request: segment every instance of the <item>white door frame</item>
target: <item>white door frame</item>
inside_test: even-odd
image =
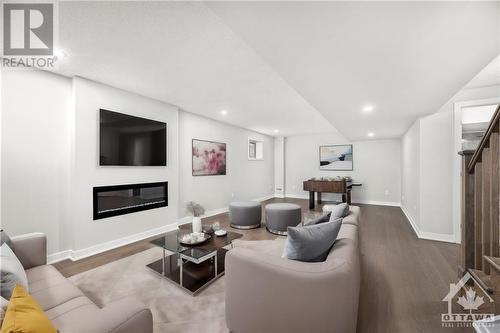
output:
[[[500,97],[476,100],[458,102],[454,103],[454,112],[453,116],[454,128],[454,145],[453,149],[454,153],[452,176],[453,192],[453,230],[456,244],[461,242],[461,230],[460,226],[461,218],[461,171],[462,157],[458,154],[462,149],[462,109],[468,107],[492,105],[493,104],[500,104]]]

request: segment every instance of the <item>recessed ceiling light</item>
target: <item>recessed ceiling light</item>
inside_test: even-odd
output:
[[[372,132],[368,132],[368,137],[373,137],[376,135]]]
[[[372,112],[374,110],[374,106],[372,105],[365,105],[362,109],[363,112],[368,113]]]
[[[227,115],[228,111],[227,113],[227,110],[222,110],[221,109],[220,114],[224,116]]]
[[[54,53],[54,55],[58,58],[63,58],[67,56],[66,53],[62,52],[64,51],[59,50],[55,50]]]
[[[280,132],[279,131],[278,129],[274,129],[274,131],[272,131],[276,134]]]

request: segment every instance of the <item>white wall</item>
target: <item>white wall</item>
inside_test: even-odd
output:
[[[353,202],[380,204],[399,205],[401,192],[400,161],[400,140],[376,140],[353,142],[353,171],[319,171],[319,146],[331,144],[347,144],[346,139],[338,133],[327,133],[325,134],[293,136],[287,137],[285,147],[286,185],[286,196],[307,198],[308,193],[303,191],[302,182],[312,177],[335,176],[352,176],[354,181],[362,183],[362,187],[353,188],[352,198]],[[339,199],[339,195],[329,194],[323,194],[324,200]]]
[[[179,189],[179,216],[186,216],[185,206],[188,201],[195,201],[204,206],[207,211],[220,211],[226,209],[229,203],[234,200],[251,200],[271,196],[274,192],[274,139],[268,136],[192,114],[187,112],[180,112],[179,121],[179,159],[180,167],[179,180],[181,185]],[[227,155],[226,175],[216,176],[192,176],[192,138],[226,143]],[[248,138],[255,139],[264,143],[264,160],[248,160]]]
[[[46,233],[48,238],[48,251],[52,253],[67,245],[68,239],[61,234],[60,229],[68,220],[66,207],[68,190],[70,153],[69,148],[69,134],[71,95],[71,79],[40,71],[27,71],[3,71],[1,96],[2,106],[2,182],[1,187],[2,209],[2,227],[12,235],[38,231]]]
[[[74,162],[72,174],[72,187],[71,208],[73,216],[74,244],[73,249],[78,250],[153,229],[176,224],[178,215],[178,114],[178,109],[170,105],[98,83],[75,77],[73,81],[75,110]],[[160,121],[167,123],[167,166],[149,167],[103,167],[98,165],[98,135],[99,113],[100,108]],[[92,216],[92,188],[95,186],[150,182],[159,182],[168,180],[168,206],[150,210],[93,221]]]
[[[403,135],[401,146],[401,157],[402,179],[401,184],[402,186],[401,201],[402,208],[408,216],[409,220],[417,229],[421,226],[419,225],[420,197],[420,121],[416,121],[404,136]]]
[[[418,119],[402,138],[402,205],[403,209],[411,221],[419,237],[429,239],[456,242],[460,242],[460,200],[461,182],[460,172],[461,158],[458,153],[461,137],[461,127],[456,124],[460,117],[454,110],[457,105],[467,104],[472,100],[481,100],[495,98],[500,96],[500,86],[495,85],[485,87],[460,90],[434,114]]]
[[[453,195],[451,167],[453,159],[453,115],[449,112],[442,112],[420,119],[420,216],[419,225],[421,233],[426,234],[430,234],[428,238],[433,238],[432,234],[445,235],[449,236],[438,236],[449,240],[453,240],[453,226],[452,201]]]
[[[285,176],[286,172],[285,163],[285,153],[286,137],[276,137],[274,140],[274,150],[275,154],[274,159],[274,193],[276,197],[284,198],[285,194]]]

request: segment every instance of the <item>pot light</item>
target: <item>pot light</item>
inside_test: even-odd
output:
[[[365,105],[364,107],[363,105],[362,111],[365,113],[370,113],[374,110],[374,106],[372,105]]]
[[[368,137],[374,137],[375,135],[375,133],[373,132],[368,132],[367,136],[368,134]]]
[[[221,109],[220,114],[224,116],[228,114],[227,110],[222,110]]]
[[[58,50],[54,50],[54,56],[56,56],[58,58],[63,58],[67,56],[66,53],[62,52],[64,51]]]
[[[278,129],[274,129],[273,133],[274,132],[276,134],[280,133],[279,132],[279,130]]]

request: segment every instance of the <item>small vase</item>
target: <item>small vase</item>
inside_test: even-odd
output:
[[[192,225],[192,229],[193,233],[201,233],[202,231],[202,227],[201,218],[199,217],[193,217]]]

